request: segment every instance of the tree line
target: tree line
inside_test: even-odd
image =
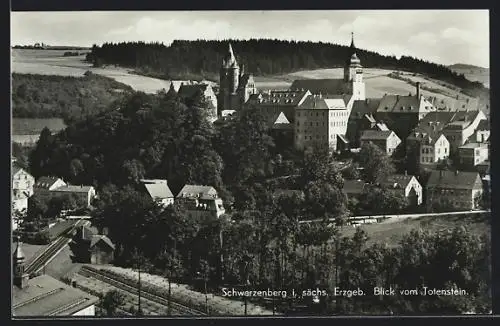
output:
[[[287,41],[267,39],[252,39],[248,40],[200,40],[192,41],[176,40],[169,46],[156,42],[149,43],[143,42],[137,42],[105,43],[100,46],[94,45],[86,59],[96,65],[107,64],[114,64],[136,68],[140,71],[169,79],[185,75],[195,75],[213,78],[218,75],[222,60],[227,52],[228,42],[231,42],[239,63],[244,65],[246,71],[258,75],[268,75],[285,74],[304,69],[312,69],[342,67],[351,54],[349,46],[319,42]],[[364,67],[401,70],[421,73],[433,78],[448,82],[463,89],[474,90],[481,90],[485,88],[481,83],[469,81],[463,74],[459,74],[444,66],[409,56],[403,56],[398,59],[394,56],[384,56],[372,51],[357,49],[356,52]]]

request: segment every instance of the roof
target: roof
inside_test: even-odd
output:
[[[272,127],[272,129],[293,129],[293,126],[286,117],[284,113],[282,112],[281,111],[278,117],[274,123]]]
[[[349,194],[360,194],[362,193],[364,189],[366,184],[364,181],[358,180],[344,180],[344,184],[343,189],[344,193]]]
[[[343,143],[347,144],[350,142],[345,138],[346,137],[340,134],[337,135],[338,137]]]
[[[428,187],[434,187],[450,189],[473,189],[479,177],[479,173],[475,172],[456,171],[442,170],[432,170],[429,178],[427,184]]]
[[[299,80],[294,80],[289,89],[296,90],[308,90],[314,94],[320,94],[320,93],[324,95],[329,94],[333,95],[340,94],[350,94],[350,84],[345,82],[343,79],[297,79]]]
[[[249,99],[247,103],[250,105],[259,106],[296,106],[300,104],[308,94],[309,95],[311,94],[307,91],[298,91],[283,90],[279,91],[273,91],[266,93],[254,94],[250,95]]]
[[[364,130],[362,134],[360,139],[363,140],[386,140],[393,132],[394,131],[388,130]]]
[[[253,84],[255,85],[254,79],[252,74],[244,74],[240,77],[239,81],[238,88],[243,88],[247,86],[249,84]]]
[[[13,299],[12,303],[13,309],[14,316],[66,316],[71,315],[98,302],[98,298],[80,290],[69,286],[47,275],[41,275],[29,280],[29,286],[22,289],[13,285]]]
[[[488,148],[487,144],[481,143],[471,142],[469,143],[468,143],[459,147],[459,149],[467,149],[484,148]]]
[[[95,232],[90,228],[87,226],[82,226],[79,230],[79,236],[81,239],[91,241],[94,236],[97,232]]]
[[[310,95],[299,105],[298,109],[319,110],[346,110],[346,104],[343,98],[337,98],[325,97],[317,95]]]
[[[409,95],[405,96],[397,95],[385,95],[381,100],[377,109],[377,112],[409,113],[418,113],[431,112],[435,111],[435,110],[431,103],[427,101],[422,97],[419,98],[415,95]],[[425,103],[420,103],[423,101]]]
[[[36,182],[34,186],[40,188],[48,189],[54,185],[58,180],[62,180],[61,179],[56,177],[52,177],[42,176],[44,177],[40,177]]]
[[[488,120],[480,120],[479,124],[478,125],[476,130],[483,131],[489,131],[491,127],[490,126],[490,121]]]
[[[388,131],[389,129],[385,123],[376,123],[376,128],[378,128],[378,130],[384,131]]]
[[[365,100],[355,100],[352,107],[351,112],[351,116],[355,117],[356,118],[361,118],[364,114],[376,112],[381,100],[380,98],[368,98]]]
[[[94,186],[88,186],[80,185],[82,186],[72,185],[68,185],[60,187],[53,189],[52,191],[57,192],[61,192],[80,193],[87,193],[94,188],[92,187]]]
[[[105,235],[94,235],[91,240],[90,248],[94,247],[95,245],[101,241],[108,245],[108,246],[114,250],[115,248],[115,246],[109,238]]]
[[[194,97],[197,93],[198,92],[204,93],[210,85],[206,84],[194,84],[192,85],[181,85],[178,91],[178,95],[183,98],[190,98]]]
[[[142,179],[141,181],[143,184],[150,197],[154,200],[159,199],[174,198],[174,196],[171,191],[169,187],[168,188],[167,180],[152,180]]]
[[[387,177],[382,183],[383,184],[387,186],[393,187],[397,187],[406,188],[414,176],[413,175],[399,174],[395,174]]]
[[[192,185],[185,185],[178,194],[176,198],[191,198],[212,199],[217,198],[217,191],[212,186]]]

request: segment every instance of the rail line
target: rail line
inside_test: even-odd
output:
[[[136,296],[138,289],[123,282],[112,278],[103,274],[87,268],[83,265],[78,273],[83,276],[87,277],[91,277],[109,284],[123,291],[128,292]],[[206,313],[178,303],[170,300],[170,304],[173,310],[179,311],[183,315],[188,315],[203,316],[207,315]],[[142,290],[140,295],[146,299],[165,306],[169,306],[169,300],[157,295],[150,293],[146,291]]]
[[[26,271],[30,276],[37,273],[53,259],[57,253],[61,250],[68,244],[71,239],[68,235],[69,235],[80,225],[88,223],[87,221],[77,221],[73,226],[69,228],[65,231],[54,241],[39,255],[32,260],[26,268]]]

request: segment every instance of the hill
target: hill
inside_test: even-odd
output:
[[[459,74],[463,74],[466,78],[472,81],[481,82],[485,87],[490,88],[490,70],[487,68],[466,64],[462,64],[458,63],[453,65],[448,66],[451,70]]]
[[[63,118],[67,123],[106,110],[110,104],[133,89],[110,78],[88,73],[81,77],[57,76],[51,75],[20,74],[12,73],[12,113],[14,118]]]
[[[154,74],[156,78],[178,79],[187,76],[199,76],[199,78],[213,78],[213,74],[218,74],[222,59],[227,50],[227,45],[230,41],[240,64],[245,65],[245,71],[251,72],[257,76],[281,75],[303,70],[343,67],[346,59],[351,55],[349,47],[337,44],[323,43],[286,41],[265,39],[253,39],[251,40],[234,40],[216,41],[212,40],[182,41],[175,41],[169,46],[159,43],[132,42],[126,43],[105,43],[100,46],[94,45],[91,51],[87,56],[87,60],[98,66],[105,64],[114,64],[126,67],[131,67],[144,74]],[[467,80],[464,75],[454,72],[448,67],[407,56],[403,56],[398,59],[394,56],[384,56],[372,51],[357,49],[357,53],[364,67],[415,72],[449,83],[460,88],[465,92],[477,92],[485,87],[480,83]]]

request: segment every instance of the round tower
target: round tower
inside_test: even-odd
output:
[[[29,279],[29,275],[25,273],[25,257],[21,247],[22,247],[22,243],[20,241],[18,236],[17,239],[17,245],[14,253],[13,254],[13,284],[21,288],[25,288],[28,284]]]

